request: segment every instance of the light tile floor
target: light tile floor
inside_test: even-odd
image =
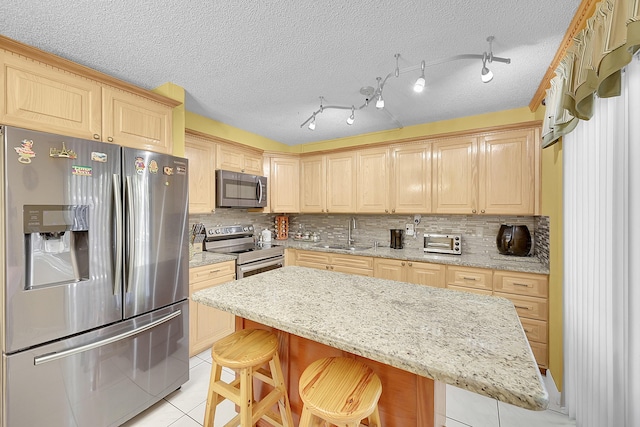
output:
[[[446,404],[447,408],[447,427],[542,427],[575,426],[575,422],[569,420],[567,416],[554,410],[548,410],[540,412],[526,410],[451,386],[447,386]],[[122,426],[126,427],[201,427],[203,422],[211,364],[210,352],[206,351],[190,358],[190,380],[176,391],[155,405]],[[217,409],[214,427],[221,427],[235,415],[234,405],[225,400]],[[223,369],[223,380],[230,382],[233,378],[233,372]]]

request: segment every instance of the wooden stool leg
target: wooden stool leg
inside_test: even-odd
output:
[[[221,376],[222,367],[212,360],[212,366],[207,400],[206,405],[204,422],[203,427],[213,427],[215,413],[219,398],[219,396],[213,389],[213,384],[220,380]]]
[[[304,405],[300,418],[299,427],[321,427],[325,425],[324,421],[319,418],[315,416],[309,411],[307,409]]]
[[[242,368],[239,373],[240,377],[240,415],[241,427],[249,427],[253,426],[252,418],[253,410],[253,383],[252,368]]]
[[[378,406],[376,404],[374,411],[368,418],[369,423],[369,427],[380,427],[382,426],[380,418]]]
[[[283,427],[294,427],[293,419],[290,407],[290,404],[285,383],[284,382],[284,378],[281,367],[278,353],[276,352],[269,364],[275,388],[279,389],[282,393],[282,397],[279,399],[278,404],[280,414],[282,421]]]

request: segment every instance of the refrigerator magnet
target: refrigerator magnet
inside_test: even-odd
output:
[[[91,177],[92,175],[92,168],[87,166],[72,165],[72,175],[82,176]]]
[[[163,174],[166,175],[170,176],[174,174],[174,172],[173,168],[168,166],[164,166],[163,169]]]
[[[72,150],[67,149],[65,145],[65,142],[63,140],[62,144],[62,148],[60,149],[53,147],[50,148],[50,152],[49,156],[53,158],[64,158],[75,159],[77,158],[77,154]]]
[[[106,153],[96,152],[92,152],[91,155],[91,160],[97,162],[106,163],[108,159],[108,157]]]
[[[184,166],[177,166],[176,169],[177,174],[180,175],[185,175],[186,173],[186,167]]]
[[[155,160],[151,160],[149,164],[149,172],[153,174],[157,174],[158,172],[158,165],[156,161]]]
[[[144,159],[141,157],[136,157],[135,160],[135,169],[137,174],[141,174],[143,173],[145,168]]]
[[[18,160],[20,163],[27,164],[31,163],[31,158],[35,157],[36,153],[33,150],[33,146],[34,142],[31,140],[26,140],[25,138],[22,142],[20,147],[14,147],[14,149],[18,155]]]

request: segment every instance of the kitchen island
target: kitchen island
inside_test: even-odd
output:
[[[263,325],[278,330],[293,411],[298,412],[297,382],[300,374],[309,363],[318,358],[346,353],[367,359],[383,382],[383,392],[380,404],[384,425],[441,426],[444,422],[444,384],[450,384],[528,409],[541,410],[548,405],[548,395],[512,303],[505,299],[387,280],[298,267],[286,267],[196,292],[193,296],[194,301],[230,312],[243,319],[237,323],[241,327]]]

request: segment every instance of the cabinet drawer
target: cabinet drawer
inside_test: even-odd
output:
[[[546,321],[548,317],[548,303],[546,299],[523,296],[517,296],[512,294],[500,293],[496,292],[494,295],[506,298],[512,301],[519,316],[523,318],[542,320]]]
[[[548,335],[548,331],[547,322],[539,320],[535,320],[531,319],[521,318],[521,323],[527,337],[529,341],[532,341],[540,343],[547,343]]]
[[[303,266],[300,262],[312,263],[319,264],[330,264],[330,254],[326,253],[319,252],[305,251],[297,251],[296,258],[296,265]]]
[[[490,296],[493,294],[490,290],[474,288],[470,288],[459,286],[448,284],[446,289],[475,293],[477,294]]]
[[[208,280],[212,280],[221,277],[231,275],[235,276],[235,261],[228,261],[226,262],[213,264],[205,266],[193,268],[189,270],[189,282],[192,286],[195,283]]]
[[[331,271],[339,272],[357,275],[365,276],[369,277],[373,277],[373,269],[365,269],[349,266],[331,265],[333,266],[329,266]]]
[[[369,269],[373,269],[373,257],[367,257],[347,255],[331,254],[331,264],[337,266],[344,266],[358,268]]]
[[[548,295],[548,281],[547,276],[542,275],[518,273],[496,271],[493,276],[494,290],[497,292],[502,292],[528,296],[544,297],[545,299]]]
[[[547,349],[547,345],[545,344],[530,342],[530,346],[535,358],[538,365],[542,367],[546,367],[548,362]]]
[[[451,285],[477,289],[483,289],[492,292],[492,270],[479,268],[459,267],[453,267],[449,266],[447,269],[447,286]]]

